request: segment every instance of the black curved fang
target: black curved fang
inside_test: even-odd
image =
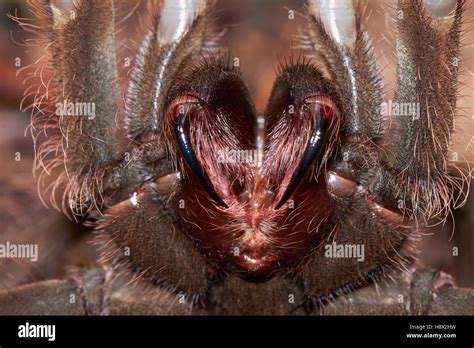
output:
[[[177,119],[176,134],[178,145],[185,160],[198,180],[211,197],[221,206],[228,208],[225,202],[218,195],[207,174],[199,162],[191,145],[191,142],[189,136],[189,122],[187,117],[187,113],[180,113]]]
[[[316,108],[316,124],[313,130],[301,160],[288,185],[285,192],[276,207],[278,210],[286,202],[296,189],[300,181],[308,169],[321,152],[327,135],[328,121],[321,114],[321,105],[318,103],[313,103]]]

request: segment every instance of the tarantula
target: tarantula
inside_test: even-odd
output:
[[[274,313],[311,313],[324,310],[326,304],[343,296],[370,296],[355,290],[375,281],[380,283],[401,273],[407,288],[387,291],[384,313],[433,313],[414,300],[408,305],[395,297],[410,290],[419,294],[441,287],[428,271],[414,271],[412,265],[419,225],[446,218],[463,182],[452,175],[447,155],[456,111],[459,46],[464,1],[446,1],[441,5],[419,0],[399,0],[396,15],[397,79],[393,105],[410,107],[406,113],[386,113],[382,80],[368,34],[364,31],[360,9],[345,1],[337,9],[323,1],[310,1],[306,8],[307,31],[301,40],[315,52],[317,65],[311,59],[289,60],[280,67],[264,112],[256,112],[250,93],[233,61],[211,49],[220,36],[209,29],[214,4],[195,0],[152,2],[149,6],[152,19],[131,71],[124,99],[120,88],[115,41],[117,28],[114,0],[51,1],[32,5],[41,25],[17,19],[26,30],[41,31],[48,60],[33,67],[51,71],[51,80],[41,79],[36,92],[32,130],[35,138],[46,135],[46,140],[37,144],[35,168],[39,173],[39,185],[49,191],[52,205],[73,217],[83,217],[96,231],[96,241],[104,268],[77,272],[67,281],[35,284],[0,296],[0,304],[16,298],[43,298],[43,307],[36,303],[29,312],[85,314]],[[348,313],[377,313],[378,307],[358,309],[354,297]],[[71,292],[82,298],[82,306],[68,302]],[[439,302],[450,297],[445,287],[438,295]],[[459,301],[458,312],[474,310]],[[131,275],[136,288],[125,284]]]

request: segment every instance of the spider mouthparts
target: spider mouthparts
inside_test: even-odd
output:
[[[244,255],[245,261],[239,260],[236,263],[237,265],[241,264],[242,266],[241,270],[237,269],[236,274],[240,276],[241,274],[246,281],[258,282],[262,282],[271,279],[273,272],[277,270],[277,268],[273,262],[269,262],[262,260],[254,259]]]
[[[241,79],[231,69],[224,74],[221,66],[205,65],[190,72],[190,76],[196,74],[195,85],[191,82],[179,89],[172,98],[167,110],[170,144],[174,145],[179,158],[178,168],[186,174],[176,198],[176,207],[182,226],[198,247],[213,264],[219,264],[248,280],[268,279],[287,268],[296,266],[319,245],[321,241],[332,229],[332,222],[327,222],[333,211],[323,174],[320,169],[330,155],[337,136],[341,119],[336,93],[328,84],[319,70],[311,65],[288,66],[277,78],[263,118],[257,116]],[[216,76],[214,81],[202,80],[202,76]]]
[[[270,279],[273,274],[278,268],[279,263],[275,257],[264,248],[260,248],[255,250],[249,249],[236,254],[234,249],[234,259],[232,265],[237,275],[241,276],[250,281],[264,281]]]

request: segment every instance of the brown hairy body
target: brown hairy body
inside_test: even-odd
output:
[[[46,134],[46,139],[37,147],[36,166],[41,187],[50,195],[52,205],[70,215],[87,219],[96,231],[95,243],[101,254],[102,269],[78,273],[74,287],[100,288],[99,303],[88,310],[96,314],[170,314],[193,313],[222,314],[279,314],[323,312],[326,303],[374,281],[383,282],[402,272],[406,284],[418,284],[418,274],[411,269],[416,249],[419,223],[445,220],[464,181],[453,176],[447,156],[456,108],[457,66],[452,64],[459,54],[463,1],[458,2],[449,18],[437,18],[419,1],[400,0],[397,8],[405,14],[398,22],[396,103],[419,103],[420,115],[389,120],[380,110],[384,97],[380,74],[359,11],[355,15],[355,39],[349,44],[342,44],[330,35],[314,7],[307,7],[308,40],[318,57],[318,65],[308,60],[290,61],[280,67],[263,115],[258,115],[239,70],[223,57],[205,52],[206,45],[217,38],[210,30],[211,6],[200,5],[180,36],[172,40],[163,37],[159,3],[150,3],[151,19],[124,92],[120,88],[116,48],[116,5],[111,1],[83,1],[69,9],[48,2],[35,6],[41,40],[47,43],[47,63],[32,68],[50,69],[51,80],[37,82],[32,131],[35,138]],[[58,115],[53,106],[64,101],[93,103],[95,118]],[[327,256],[331,245],[363,246],[363,258]],[[221,160],[229,149],[255,154],[254,161]],[[141,295],[153,300],[149,309],[139,305]],[[132,278],[136,288],[127,288],[127,278]],[[28,22],[17,19],[28,30]]]

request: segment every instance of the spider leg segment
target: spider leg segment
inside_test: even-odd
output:
[[[48,138],[37,150],[37,170],[41,171],[40,182],[46,183],[52,172],[60,172],[56,181],[51,184],[53,205],[65,211],[71,211],[77,215],[83,215],[91,208],[99,208],[101,204],[101,193],[103,189],[103,178],[109,168],[121,159],[122,153],[121,135],[118,129],[117,117],[120,113],[120,91],[117,79],[117,65],[115,51],[115,34],[114,5],[112,0],[98,1],[81,1],[76,4],[53,1],[45,3],[38,12],[44,16],[49,37],[45,50],[48,54],[52,78],[51,84],[45,85],[47,98],[37,96],[36,102],[41,110],[38,117],[33,119],[33,129],[39,134],[52,128],[56,133]],[[56,191],[63,193],[61,204],[56,204]]]
[[[453,190],[463,191],[461,181],[453,179],[448,173],[450,165],[448,153],[456,112],[458,81],[460,37],[464,1],[445,1],[442,5],[434,6],[429,2],[399,0],[397,12],[397,28],[398,38],[396,47],[398,62],[397,81],[394,101],[399,110],[392,115],[392,135],[387,142],[386,168],[394,183],[393,188],[403,202],[406,213],[427,220],[434,217],[445,218],[453,202]],[[388,179],[384,179],[379,185],[385,185]]]
[[[149,290],[133,288],[133,292],[125,292],[120,281],[111,281],[103,271],[96,269],[92,269],[85,272],[79,272],[64,280],[50,280],[38,282],[10,290],[0,291],[0,315],[7,315],[71,315],[176,315],[203,314],[198,308],[188,303],[179,303],[179,297],[171,295],[160,289]],[[437,272],[427,269],[413,270],[410,276],[398,277],[396,285],[383,286],[378,289],[372,286],[357,290],[350,294],[347,299],[341,298],[321,310],[320,314],[329,315],[470,315],[474,309],[474,296],[471,289],[457,287],[451,283],[449,276],[443,272]],[[226,295],[219,298],[233,298],[236,286]],[[407,305],[397,302],[400,295],[409,300]],[[248,297],[254,297],[250,290],[259,284],[246,283],[250,287]],[[223,307],[232,305],[232,301],[225,301]],[[279,292],[273,291],[269,296],[279,296]],[[255,303],[257,307],[263,305],[264,301],[260,298],[260,303]],[[263,310],[276,310],[267,307]],[[279,302],[283,306],[286,301]]]

